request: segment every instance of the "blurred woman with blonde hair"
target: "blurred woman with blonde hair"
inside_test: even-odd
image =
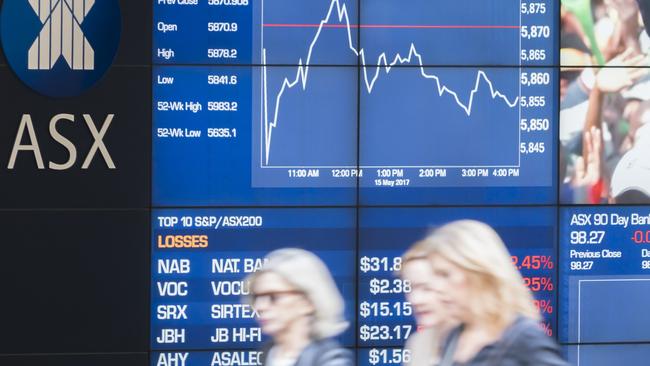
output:
[[[417,331],[410,335],[405,346],[408,353],[405,359],[404,365],[423,366],[436,365],[439,360],[439,352],[440,340],[444,339],[453,326],[457,324],[445,311],[441,304],[439,296],[434,290],[432,284],[433,272],[430,257],[429,241],[421,240],[412,245],[402,256],[401,265],[399,276],[410,283],[411,291],[405,295],[411,306],[413,315],[416,321]]]
[[[263,333],[271,337],[272,341],[264,347],[262,365],[273,366],[352,366],[352,357],[350,352],[340,346],[333,338],[344,331],[348,325],[343,316],[344,301],[326,265],[314,254],[306,250],[290,248],[273,251],[265,257],[265,262],[262,268],[248,277],[250,294],[245,300],[252,305],[258,316],[257,319]]]
[[[543,332],[539,324],[540,316],[533,303],[532,293],[525,287],[522,277],[511,261],[511,256],[500,237],[491,227],[478,221],[462,220],[444,225],[423,240],[427,249],[432,268],[431,287],[449,317],[456,320],[458,325],[448,332],[439,349],[440,366],[462,365],[467,366],[521,366],[525,365],[548,366],[568,365],[561,357],[556,343]]]

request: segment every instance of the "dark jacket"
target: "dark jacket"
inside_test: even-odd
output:
[[[567,362],[562,359],[556,342],[545,334],[541,329],[537,321],[524,317],[520,317],[506,329],[499,340],[483,348],[470,360],[462,364],[455,362],[453,366],[568,366]],[[446,349],[453,337],[457,337],[462,331],[462,326],[453,330],[444,344]]]
[[[331,339],[323,339],[325,340],[314,341],[307,346],[301,353],[294,366],[353,366],[354,364],[352,353],[348,350],[344,348],[337,342]],[[273,345],[271,342],[263,348],[264,353],[262,357],[262,365],[267,365],[266,359],[269,352]]]

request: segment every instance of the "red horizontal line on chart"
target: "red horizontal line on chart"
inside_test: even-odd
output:
[[[349,25],[350,28],[372,28],[395,29],[519,29],[520,25],[397,25],[366,24],[362,25]],[[321,24],[292,24],[268,23],[263,25],[264,27],[285,28],[316,28],[321,27]],[[347,28],[348,24],[323,24],[322,28]]]

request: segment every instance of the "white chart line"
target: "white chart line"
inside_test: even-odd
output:
[[[468,103],[463,103],[457,93],[442,84],[437,76],[433,74],[427,74],[423,65],[422,57],[417,51],[415,45],[411,43],[408,56],[403,58],[398,52],[392,62],[388,63],[388,57],[384,51],[377,60],[376,69],[373,76],[369,79],[364,49],[357,50],[353,45],[350,22],[346,5],[340,4],[339,0],[332,0],[326,17],[320,23],[315,36],[310,45],[306,60],[303,66],[303,59],[299,59],[296,75],[293,81],[285,78],[275,101],[275,107],[273,115],[273,120],[269,122],[268,107],[266,48],[262,49],[264,109],[264,150],[265,156],[264,165],[268,165],[271,147],[273,130],[278,126],[278,116],[282,97],[285,91],[299,85],[305,90],[307,84],[313,50],[325,25],[329,23],[335,8],[338,16],[338,22],[345,21],[348,39],[348,47],[356,56],[361,57],[361,63],[363,68],[364,80],[367,92],[371,93],[382,69],[388,74],[396,64],[410,63],[414,57],[417,59],[422,77],[436,81],[438,95],[441,96],[445,93],[450,94],[455,100],[458,105],[469,116],[471,115],[474,97],[478,91],[481,79],[488,84],[492,99],[501,98],[511,109],[518,105],[519,96],[511,101],[503,94],[495,89],[486,74],[482,70],[478,70],[474,87],[470,93]]]

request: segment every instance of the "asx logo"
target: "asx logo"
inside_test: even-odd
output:
[[[41,170],[46,169],[43,156],[34,126],[31,115],[25,113],[21,120],[14,142],[7,167],[8,171],[15,169],[16,163],[20,153],[28,154],[32,153],[37,169]],[[99,153],[108,169],[116,169],[116,166],[103,140],[114,118],[114,114],[108,114],[98,129],[97,125],[90,114],[83,114],[83,119],[88,129],[93,140],[92,146],[85,157],[81,166],[82,170],[88,169],[93,161],[95,156]],[[67,122],[70,124],[75,124],[75,116],[72,114],[62,113],[54,116],[49,123],[49,137],[57,143],[67,150],[67,160],[62,162],[48,161],[47,168],[51,170],[67,170],[74,167],[78,159],[78,151],[75,143],[62,134],[58,127],[59,122]],[[26,139],[29,143],[23,143]]]
[[[66,97],[80,95],[101,79],[112,63],[119,45],[121,30],[120,10],[117,0],[13,0],[4,1],[0,18],[0,38],[8,63],[17,76],[27,85],[39,93],[54,97]]]
[[[41,0],[28,0],[31,6],[43,25],[39,34],[28,51],[28,69],[33,70],[51,70],[62,55],[70,69],[77,70],[94,70],[94,50],[83,33],[81,26],[85,18],[94,5],[95,0],[71,0],[55,1],[54,6],[42,7]]]

